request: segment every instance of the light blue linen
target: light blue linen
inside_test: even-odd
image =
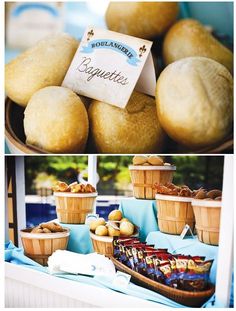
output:
[[[91,285],[106,288],[120,292],[129,295],[141,298],[147,300],[159,303],[171,307],[176,307],[183,308],[184,306],[173,301],[159,294],[152,291],[139,286],[132,283],[129,284],[127,288],[123,288],[116,286],[112,284],[112,280],[108,277],[98,276],[94,277],[90,277],[81,275],[63,274],[56,274],[53,276],[71,280],[82,283],[90,284]],[[43,267],[34,261],[25,256],[22,248],[17,248],[10,242],[5,244],[5,261],[14,264],[19,265],[36,270],[43,272],[48,273],[47,267]]]
[[[60,223],[62,226],[70,229],[70,235],[67,250],[77,253],[87,254],[93,252],[93,247],[92,242],[90,236],[90,232],[89,227],[90,226],[81,224],[82,225],[74,224],[68,224]]]

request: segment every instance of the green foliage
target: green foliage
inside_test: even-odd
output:
[[[35,193],[36,185],[42,183],[42,179],[47,179],[47,175],[51,182],[58,179],[69,183],[77,180],[78,174],[80,172],[87,169],[88,156],[29,156],[25,158],[26,180],[26,194]],[[174,175],[173,183],[180,185],[187,184],[190,188],[195,189],[202,186],[208,189],[218,188],[222,188],[223,162],[223,156],[166,156],[165,161],[176,165],[177,169]],[[128,166],[132,163],[132,156],[98,156],[98,172],[100,179],[97,187],[100,194],[121,194],[125,191],[131,189],[131,184]]]

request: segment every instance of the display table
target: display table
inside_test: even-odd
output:
[[[22,248],[17,248],[10,242],[5,244],[6,292],[7,307],[33,307],[80,306],[87,307],[91,306],[110,307],[156,307],[156,308],[168,306],[169,307],[185,307],[159,294],[131,283],[125,288],[113,284],[111,279],[102,276],[90,277],[82,275],[62,274],[50,275],[47,269],[24,255]],[[58,302],[55,298],[58,297]]]
[[[131,198],[125,198],[120,201],[120,205],[119,209],[123,212],[124,217],[128,218],[131,222],[138,226],[140,230],[140,240],[144,242],[146,238],[149,233],[150,232],[159,230],[158,229],[157,220],[157,216],[156,201],[154,200],[146,200]]]

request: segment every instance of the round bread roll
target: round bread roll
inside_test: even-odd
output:
[[[131,154],[134,153],[149,153],[160,152],[162,149],[164,138],[164,133],[157,118],[156,111],[155,100],[148,96],[134,91],[125,109],[123,109],[98,101],[93,101],[89,108],[89,115],[91,132],[98,152],[103,153]]]
[[[178,4],[175,2],[110,2],[106,14],[106,21],[107,25],[110,30],[134,36],[142,38],[150,38],[161,35],[174,23],[177,17],[178,13]]]
[[[101,225],[105,225],[106,224],[105,219],[101,217],[101,218],[96,219],[92,221],[91,222],[89,225],[91,231],[95,231],[97,227]]]
[[[26,143],[32,145],[36,146],[52,153],[79,153],[84,151],[88,135],[88,119],[87,112],[80,98],[71,90],[63,87],[53,86],[41,89],[34,94],[30,100],[24,112],[24,127],[26,138]]]
[[[110,237],[119,236],[120,236],[120,230],[118,229],[113,228],[115,227],[109,226],[108,227],[108,234]]]
[[[233,82],[232,77],[228,70],[222,65],[211,59],[200,57],[192,57],[183,59],[169,65],[161,74],[157,84],[156,99],[158,116],[162,126],[170,137],[181,144],[193,149],[209,146],[219,142],[229,134],[232,128],[233,110]]]
[[[103,236],[107,236],[108,234],[108,230],[106,226],[104,225],[100,225],[96,228],[95,233],[96,235]]]
[[[25,107],[33,94],[40,89],[49,86],[57,86],[61,85],[75,53],[78,47],[78,41],[66,34],[62,33],[63,34],[54,34],[40,41],[34,46],[17,57],[5,66],[5,85],[6,93],[9,97],[11,99],[18,104]]]
[[[147,162],[147,159],[149,159],[145,156],[134,156],[132,161],[133,163],[133,165],[142,165]]]
[[[195,20],[191,19],[183,19],[174,24],[168,32],[164,40],[163,47],[163,55],[166,66],[167,65],[180,59],[193,56],[200,56],[210,58],[220,63],[226,67],[232,74],[233,70],[233,53],[229,49],[224,46],[212,36],[202,24]]]
[[[114,210],[110,212],[108,216],[108,220],[115,221],[119,221],[121,220],[123,216],[121,211],[119,210]]]
[[[154,155],[149,157],[148,158],[148,163],[155,166],[155,165],[158,166],[162,166],[164,165],[164,161],[159,157]]]
[[[120,225],[120,234],[126,236],[131,236],[134,232],[134,225],[128,221],[124,222],[123,221]]]

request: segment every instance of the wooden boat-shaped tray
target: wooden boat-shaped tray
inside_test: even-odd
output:
[[[209,288],[207,290],[196,292],[190,292],[172,288],[152,280],[134,271],[123,264],[113,257],[110,257],[115,266],[117,270],[127,273],[131,275],[131,280],[136,284],[146,288],[154,291],[180,304],[191,307],[200,307],[213,295],[215,291],[215,287],[211,284],[209,284]]]

